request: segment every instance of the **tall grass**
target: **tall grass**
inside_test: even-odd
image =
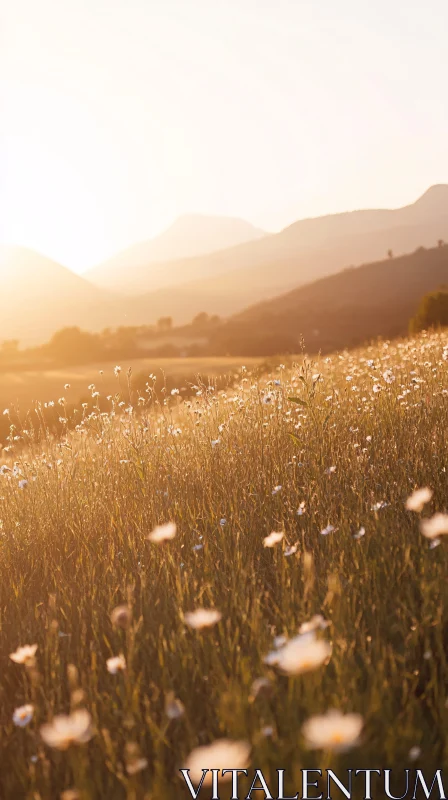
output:
[[[152,384],[129,404],[126,380],[120,376],[125,404],[114,394],[108,412],[85,413],[81,423],[57,441],[43,431],[40,443],[14,429],[0,479],[1,797],[52,800],[71,787],[83,798],[178,798],[187,796],[178,772],[192,749],[223,737],[250,741],[253,762],[270,780],[278,767],[286,768],[286,788],[298,790],[300,767],[410,767],[410,748],[421,748],[416,765],[434,768],[448,764],[447,552],[445,540],[435,547],[419,531],[419,517],[447,510],[448,340],[439,334],[337,355],[315,363],[304,360],[259,382],[242,368],[238,385],[222,394],[203,384],[190,402],[175,395],[153,397]],[[319,635],[332,642],[329,664],[293,678],[263,663],[276,635],[295,636],[301,623],[320,613],[332,624]],[[312,752],[306,748],[301,729],[307,718],[332,708],[363,714],[364,730],[358,746],[346,754]],[[78,706],[89,709],[96,731],[89,742],[61,752],[45,746],[39,733],[43,723]],[[223,619],[211,628],[196,631],[185,624],[184,613],[200,607],[219,609]],[[435,495],[421,515],[405,510],[406,497],[420,486],[429,486]],[[145,540],[156,524],[175,521],[178,536],[158,545]],[[35,665],[14,664],[9,656],[19,645],[38,644]],[[132,607],[132,622],[125,630],[112,624],[109,614],[122,603]],[[12,711],[26,702],[34,705],[34,719],[24,728],[13,725]],[[185,712],[174,720],[166,713],[166,697],[171,692],[182,702]],[[114,676],[107,671],[106,659],[124,653],[128,669]],[[271,692],[253,696],[252,682],[263,675],[271,680]],[[271,549],[262,545],[270,531],[284,531],[284,540]],[[125,768],[136,759],[133,745],[148,766],[135,774]]]

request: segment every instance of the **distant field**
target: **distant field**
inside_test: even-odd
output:
[[[17,405],[23,408],[37,401],[47,402],[64,396],[68,402],[77,403],[82,396],[89,394],[87,387],[93,383],[102,394],[109,394],[117,391],[117,383],[112,364],[95,364],[74,366],[55,370],[13,372],[5,373],[0,376],[0,409],[12,405]],[[164,374],[169,377],[189,378],[196,375],[209,376],[226,375],[240,368],[244,364],[249,369],[263,362],[262,358],[209,357],[205,358],[180,358],[136,359],[124,361],[120,365],[122,369],[120,381],[125,383],[127,370],[131,367],[133,376],[143,373],[160,375]],[[64,389],[65,384],[70,384],[70,389]]]

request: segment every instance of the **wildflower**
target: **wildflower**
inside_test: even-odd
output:
[[[305,739],[307,747],[311,749],[336,750],[345,750],[357,745],[363,726],[363,720],[360,714],[349,714],[345,715],[339,711],[335,710],[330,710],[325,714],[312,717],[305,723],[302,729]]]
[[[434,549],[441,544],[441,539],[439,538],[435,538],[431,540],[429,545],[429,549]]]
[[[284,551],[284,555],[285,557],[289,557],[293,555],[297,552],[298,548],[298,545],[292,545],[287,547]]]
[[[333,525],[329,524],[328,526],[320,531],[321,535],[323,535],[325,536],[335,531],[336,529]]]
[[[137,774],[147,768],[148,762],[146,758],[140,757],[126,761],[126,769],[127,773],[131,776]]]
[[[278,485],[274,487],[272,491],[272,495],[274,496],[279,493],[282,490],[282,486],[280,485]]]
[[[192,751],[188,757],[185,766],[189,771],[190,779],[194,782],[201,780],[203,775],[203,771],[205,764],[209,770],[206,774],[202,786],[210,785],[212,778],[212,769],[227,770],[231,764],[232,769],[245,769],[248,765],[251,749],[250,744],[246,741],[234,741],[226,739],[220,739],[207,746],[199,747]],[[231,770],[220,777],[221,781],[231,778]]]
[[[176,535],[177,531],[176,523],[172,522],[168,522],[168,523],[161,525],[156,526],[152,532],[146,537],[148,541],[155,543],[161,543],[161,542],[173,539]]]
[[[33,717],[34,711],[34,706],[31,704],[27,704],[22,706],[15,709],[12,718],[15,725],[19,727],[24,727],[29,724]]]
[[[90,713],[84,709],[79,709],[68,715],[59,715],[55,716],[51,723],[44,724],[40,730],[41,736],[44,742],[49,746],[59,750],[64,751],[74,744],[80,744],[88,742],[93,737],[92,719]]]
[[[114,626],[123,628],[127,628],[131,622],[132,616],[132,611],[130,607],[126,605],[120,605],[113,610],[111,614],[111,621]]]
[[[272,548],[282,540],[284,536],[284,532],[272,532],[263,539],[263,543],[264,547]]]
[[[211,444],[212,448],[216,447],[220,442],[220,438],[218,438],[216,439],[211,441]]]
[[[420,528],[421,532],[425,537],[433,540],[444,534],[448,534],[448,514],[437,513],[430,518],[421,519]]]
[[[184,618],[185,621],[188,626],[194,629],[200,629],[213,626],[221,620],[222,614],[218,611],[214,609],[206,609],[200,608],[190,612],[185,613]]]
[[[70,385],[71,384],[67,383],[65,384],[64,385],[64,390],[66,390],[70,389]]]
[[[174,692],[171,691],[166,694],[165,700],[165,713],[169,720],[173,720],[178,719],[183,716],[185,712],[185,708],[182,702],[175,696]]]
[[[421,748],[418,746],[414,746],[409,750],[408,757],[410,761],[414,761],[418,759],[421,755]]]
[[[361,527],[358,531],[358,532],[353,535],[354,540],[358,540],[364,536],[366,532],[364,527]]]
[[[265,394],[262,399],[263,404],[267,405],[272,403],[274,399],[274,397],[273,393],[269,393],[269,392]]]
[[[27,645],[20,647],[13,653],[9,656],[11,660],[18,664],[23,664],[27,666],[32,666],[35,661],[35,655],[39,645],[35,644],[33,645]]]
[[[329,468],[325,470],[325,474],[332,474],[336,472],[336,466],[330,466]]]
[[[220,521],[221,528],[222,527],[224,527],[226,525],[227,521],[225,518],[221,518]]]
[[[316,614],[309,621],[302,623],[299,629],[299,634],[306,634],[315,631],[319,629],[323,630],[330,626],[330,622],[324,619],[324,617],[320,614]]]
[[[376,512],[382,510],[388,506],[390,504],[385,501],[379,501],[372,506],[372,511]]]
[[[126,661],[124,655],[120,654],[119,656],[112,657],[107,659],[107,669],[110,674],[115,675],[119,672],[126,671]]]
[[[433,494],[432,490],[427,487],[415,490],[407,499],[405,505],[407,510],[414,511],[418,513],[422,511],[425,504],[431,501]]]
[[[286,645],[279,650],[275,664],[281,671],[289,675],[296,675],[308,672],[318,668],[328,661],[331,655],[331,646],[327,641],[315,639],[313,634],[309,635],[299,635],[288,641]]]
[[[28,480],[24,479],[23,479],[18,482],[18,487],[23,490],[24,489],[28,486]]]
[[[297,510],[297,515],[300,516],[306,513],[306,506],[305,501],[302,501],[300,504],[298,509]]]
[[[395,377],[392,372],[391,370],[386,370],[383,374],[383,378],[386,383],[390,384],[395,381]]]
[[[121,370],[121,366],[115,366],[114,369],[114,374],[116,377],[120,374]]]

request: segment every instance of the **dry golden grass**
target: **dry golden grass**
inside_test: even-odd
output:
[[[247,369],[234,389],[219,394],[204,384],[190,402],[175,395],[154,397],[150,382],[143,396],[109,401],[108,412],[86,411],[76,430],[65,430],[60,441],[44,434],[40,445],[12,437],[1,478],[0,596],[2,656],[0,797],[53,800],[72,787],[84,798],[173,799],[187,796],[178,772],[194,748],[224,737],[251,743],[251,761],[275,784],[276,768],[286,768],[287,789],[297,791],[302,767],[408,767],[411,747],[421,749],[416,765],[431,769],[447,764],[447,542],[427,539],[420,533],[420,518],[447,510],[448,339],[440,334],[332,356],[314,364],[302,359],[292,370],[277,368],[271,378],[255,381]],[[332,708],[363,716],[362,738],[349,753],[309,751],[302,726],[311,718]],[[91,740],[59,752],[45,723],[76,708],[89,710],[94,728],[86,732],[86,719],[77,718],[78,735]],[[277,636],[293,637],[317,613],[331,624],[298,642],[328,651],[281,649],[265,663]],[[420,513],[406,510],[405,500],[417,487],[431,487],[433,496]],[[183,616],[199,607],[219,611],[213,626],[195,630],[197,619]],[[146,539],[156,525],[175,522],[178,534],[158,543]],[[23,729],[11,720],[15,707],[33,704],[34,717]],[[35,644],[38,652],[24,666],[7,657],[20,646]],[[262,546],[272,531],[285,533],[273,547]],[[124,603],[132,609],[132,621],[126,611],[111,618],[111,611]],[[256,691],[267,684],[252,684],[261,676],[269,681],[270,692]],[[173,528],[157,532],[156,540],[173,535]],[[108,662],[122,653],[126,662]]]
[[[80,398],[88,394],[87,387],[94,382],[105,395],[116,392],[117,387],[112,365],[98,364],[89,364],[58,369],[13,371],[2,373],[0,383],[0,406],[4,408],[13,404],[27,410],[31,404],[37,401],[43,403],[65,396],[68,402],[78,402]],[[135,376],[141,373],[163,375],[180,378],[200,374],[210,376],[231,373],[241,366],[241,360],[234,357],[202,358],[151,358],[132,359],[121,362],[123,374],[130,368]],[[250,368],[262,362],[262,358],[248,358],[243,361]],[[66,383],[70,384],[70,391],[64,390]]]

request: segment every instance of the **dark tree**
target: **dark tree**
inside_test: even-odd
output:
[[[411,333],[415,333],[432,328],[448,326],[448,290],[444,288],[434,292],[429,293],[422,298],[420,305],[415,316],[410,323],[410,329]]]

